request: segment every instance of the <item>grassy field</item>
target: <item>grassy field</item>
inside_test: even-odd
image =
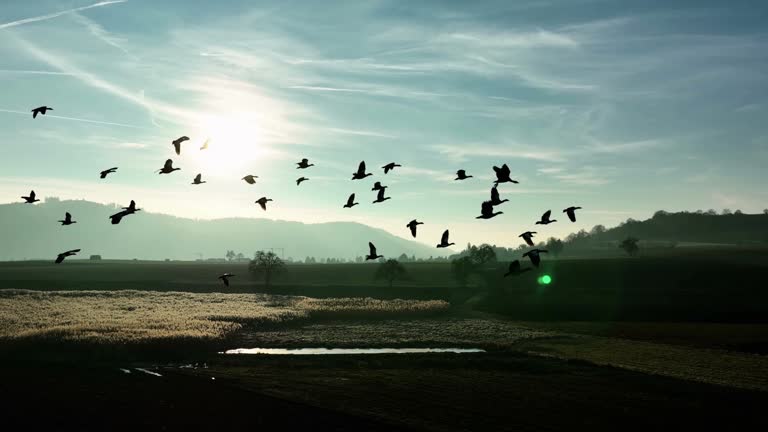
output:
[[[38,262],[0,263],[0,366],[0,390],[9,394],[30,394],[26,386],[74,385],[72,407],[103,394],[119,406],[142,410],[134,401],[149,388],[161,395],[162,404],[148,408],[159,421],[169,421],[162,408],[182,398],[189,407],[197,402],[175,392],[205,391],[216,407],[241,406],[240,397],[260,402],[262,425],[280,425],[276,413],[302,410],[358,430],[499,430],[560,429],[572,426],[575,418],[592,429],[607,430],[622,422],[641,428],[726,426],[760,420],[768,390],[768,294],[760,283],[768,274],[764,256],[709,254],[658,257],[544,260],[540,271],[503,279],[503,265],[471,280],[466,288],[455,285],[447,264],[406,263],[410,277],[391,288],[373,279],[376,265],[291,265],[268,291],[249,276],[243,263],[111,262],[68,261],[59,266]],[[485,354],[336,356],[314,358],[216,355],[222,349],[256,347],[458,347],[487,349]],[[117,368],[155,367],[164,377],[136,385]],[[176,369],[169,361],[208,363],[208,368]],[[227,271],[239,274],[227,290],[215,276]],[[89,414],[106,420],[115,414],[107,403]],[[228,410],[229,425],[249,425],[247,417]],[[538,274],[552,275],[552,285],[536,284]],[[62,373],[35,375],[52,367]],[[58,368],[74,368],[75,379]],[[67,399],[63,389],[51,397]]]

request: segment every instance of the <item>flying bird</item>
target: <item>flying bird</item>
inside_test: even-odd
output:
[[[556,220],[550,220],[551,210],[547,210],[541,217],[540,221],[535,222],[535,224],[539,224],[546,225],[558,221]]]
[[[391,197],[384,197],[385,189],[384,190],[383,188],[378,190],[377,198],[376,199],[373,203],[378,203],[383,202],[387,200],[391,199]]]
[[[65,226],[73,224],[78,222],[72,220],[72,217],[70,213],[66,211],[64,220],[59,220],[62,226]]]
[[[419,222],[415,219],[411,221],[406,225],[410,230],[412,235],[415,239],[417,232],[417,226],[423,224],[423,222]]]
[[[225,273],[217,277],[220,279],[226,287],[229,287],[230,286],[229,279],[231,277],[237,276],[236,275],[229,273]]]
[[[522,269],[519,260],[515,260],[511,262],[510,262],[508,270],[504,275],[504,277],[506,277],[512,275],[519,275],[523,273],[531,270],[531,268],[526,268]]]
[[[301,177],[296,180],[296,182],[297,186],[301,184],[303,182],[308,180],[310,179],[305,177]]]
[[[540,261],[540,253],[548,253],[548,251],[546,250],[536,249],[532,249],[527,252],[523,254],[523,257],[528,257],[533,265],[537,267],[539,267]]]
[[[181,144],[184,142],[189,140],[190,138],[186,136],[182,136],[172,141],[172,145],[174,146],[175,151],[177,155],[180,155],[181,151]]]
[[[375,181],[373,188],[370,190],[375,191],[382,190],[387,188],[389,186],[382,186],[380,182],[378,180],[376,183]]]
[[[369,242],[369,253],[366,257],[366,261],[369,260],[374,260],[379,258],[383,258],[383,255],[377,255],[376,247],[375,247],[373,243]]]
[[[572,206],[563,210],[563,212],[567,214],[569,218],[572,222],[576,222],[576,218],[575,211],[579,209],[581,209],[581,207],[576,207]]]
[[[455,180],[463,180],[474,177],[471,175],[467,176],[465,170],[463,169],[461,169],[456,172],[457,178],[456,176]]]
[[[308,163],[308,159],[307,158],[303,158],[300,162],[297,163],[297,169],[305,169],[309,167],[314,166],[314,164],[312,164]]]
[[[206,139],[202,146],[201,145],[200,150],[203,150],[208,149],[208,144],[209,146],[210,139]]]
[[[202,181],[201,178],[201,173],[197,174],[192,183],[192,184],[197,185],[201,184],[206,183],[206,181]]]
[[[365,161],[361,161],[358,167],[358,168],[357,172],[353,173],[352,181],[353,180],[360,179],[364,179],[365,177],[373,175],[370,173],[365,173],[366,169]]]
[[[40,107],[34,108],[34,109],[30,111],[33,113],[33,118],[36,118],[38,114],[40,114],[45,115],[47,111],[51,110],[52,112],[53,108],[46,106],[42,106]]]
[[[510,170],[507,164],[503,164],[501,168],[494,166],[493,167],[496,174],[497,179],[494,183],[497,185],[500,183],[512,182],[517,184],[519,182],[510,178]]]
[[[77,253],[81,251],[81,249],[73,249],[75,250],[70,250],[65,252],[59,253],[55,261],[56,264],[59,264],[63,262],[66,257],[73,256],[77,254]]]
[[[114,167],[100,172],[100,178],[102,179],[106,178],[108,174],[111,174],[116,172],[118,168],[119,167]]]
[[[343,207],[344,208],[351,208],[354,206],[360,204],[355,202],[354,203],[355,197],[355,193],[352,193],[348,198],[347,202],[346,203]]]
[[[448,247],[455,244],[456,243],[449,243],[449,230],[445,230],[443,234],[442,233],[441,242],[435,246],[438,248],[443,248]]]
[[[140,211],[141,209],[136,208],[136,204],[134,200],[131,200],[128,207],[123,207],[124,210],[126,210],[131,213],[135,213],[136,211]]]
[[[266,211],[267,208],[266,207],[267,202],[272,201],[274,200],[264,197],[262,197],[258,200],[254,202],[260,205],[262,209]]]
[[[494,186],[491,190],[491,201],[493,206],[499,205],[503,203],[508,201],[508,199],[506,199],[500,200],[500,196],[496,185],[494,185]]]
[[[503,212],[493,212],[493,203],[490,201],[484,201],[481,206],[481,215],[476,217],[476,219],[489,219],[494,217],[500,214],[503,214]]]
[[[526,231],[517,237],[521,237],[529,246],[534,246],[534,244],[532,240],[533,234],[536,234],[537,232]]]
[[[37,199],[36,198],[36,194],[33,189],[28,196],[22,196],[21,198],[25,200],[25,203],[27,203],[31,204],[35,202],[39,202],[41,200]]]
[[[242,180],[246,181],[249,184],[255,184],[255,179],[259,176],[251,175],[250,174],[243,177]]]
[[[173,168],[172,163],[173,165],[173,161],[171,159],[167,159],[164,165],[164,167],[157,171],[160,174],[168,174],[174,172],[172,171],[180,170],[180,168]]]
[[[392,162],[381,167],[384,169],[384,173],[386,174],[390,171],[394,169],[396,167],[401,167],[401,165],[394,163],[396,162]]]

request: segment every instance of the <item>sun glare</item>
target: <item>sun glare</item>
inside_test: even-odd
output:
[[[259,125],[251,118],[235,115],[225,116],[207,116],[202,123],[192,145],[194,149],[191,153],[196,167],[204,176],[224,176],[239,175],[248,171],[249,167],[263,155],[262,135]],[[206,148],[200,150],[201,146]]]

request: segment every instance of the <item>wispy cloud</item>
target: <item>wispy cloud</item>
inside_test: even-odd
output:
[[[18,70],[0,69],[0,74],[19,74],[42,75],[55,75],[68,76],[72,74],[66,72],[56,71],[34,70]]]
[[[399,136],[379,132],[363,130],[348,129],[340,128],[326,128],[324,129],[330,132],[340,134],[362,136],[380,138],[393,139],[397,139]]]
[[[99,24],[81,14],[72,11],[71,15],[76,21],[88,29],[93,36],[107,44],[117,49],[127,56],[136,59],[123,45],[119,38],[116,37],[106,30]]]
[[[14,21],[0,24],[0,29],[4,29],[26,24],[36,22],[52,19],[63,15],[70,14],[89,9],[127,2],[127,0],[113,0],[111,1],[103,1],[90,5],[66,10],[44,15]]]
[[[443,144],[433,145],[432,148],[438,152],[456,161],[465,161],[472,157],[524,159],[553,162],[559,162],[563,160],[563,152],[556,150],[540,150],[526,146],[514,144],[503,146],[492,146],[485,144],[468,143],[464,145],[447,145]]]

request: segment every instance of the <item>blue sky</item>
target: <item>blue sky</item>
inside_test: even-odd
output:
[[[768,207],[768,126],[767,122],[768,58],[765,2],[675,1],[536,0],[467,2],[463,1],[148,1],[101,2],[44,0],[32,2],[10,0],[0,4],[0,139],[0,202],[14,202],[32,187],[41,195],[124,204],[132,198],[149,211],[199,218],[242,216],[317,222],[344,220],[362,222],[406,237],[405,224],[414,217],[426,222],[420,240],[435,245],[443,229],[451,228],[452,241],[517,246],[519,233],[530,229],[543,211],[554,208],[560,222],[539,230],[541,237],[560,236],[598,224],[613,225],[628,218],[648,218],[655,210],[736,209],[754,213]],[[475,220],[493,182],[493,165],[508,164],[520,185],[500,185],[504,214],[489,221]],[[389,186],[390,201],[372,206],[374,179]],[[363,182],[349,180],[359,161],[365,160],[374,176]],[[566,222],[559,210],[571,205],[584,206],[577,223]],[[169,156],[182,171],[163,177],[153,173]],[[56,108],[47,116],[33,120],[28,110],[42,104]],[[170,141],[183,134],[191,137],[178,158]],[[252,202],[264,194],[276,200],[265,214]],[[121,169],[107,181],[98,181],[98,171],[116,165]],[[459,167],[476,177],[463,183],[451,180]],[[296,170],[294,163],[305,156],[317,165],[305,171]],[[385,176],[379,167],[392,160],[404,166]],[[361,205],[349,210],[340,208],[353,191]],[[249,172],[261,177],[253,187],[238,179]],[[199,171],[208,183],[198,187],[188,185]],[[297,188],[294,182],[301,174],[311,179]],[[211,138],[210,150],[197,150],[206,138]]]

